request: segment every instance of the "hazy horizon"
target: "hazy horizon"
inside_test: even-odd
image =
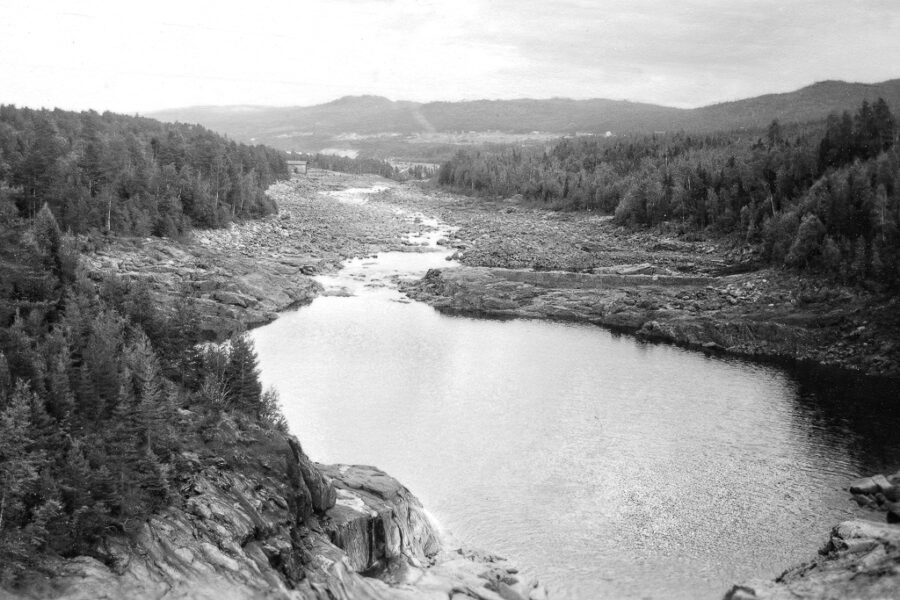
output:
[[[31,2],[0,0],[5,19],[0,23],[0,103],[36,107],[144,113],[194,106],[312,106],[350,95],[375,95],[414,102],[535,98],[610,99],[688,108],[794,90],[824,79],[873,84],[900,76],[895,65],[884,58],[900,55],[900,5],[886,0],[851,2],[834,0],[782,3],[771,0],[687,1],[676,4],[655,0],[627,2],[568,0],[557,2],[472,0],[454,3],[408,0],[274,0],[252,11],[228,5],[168,0],[133,7],[101,0]]]
[[[489,98],[469,98],[457,100],[438,99],[412,100],[404,98],[392,98],[379,94],[364,93],[354,94],[349,94],[313,104],[196,104],[180,106],[173,106],[145,111],[138,111],[139,114],[149,114],[176,110],[210,108],[237,109],[243,108],[252,109],[305,108],[332,103],[348,98],[355,98],[372,97],[381,98],[394,102],[411,102],[419,104],[425,104],[445,102],[513,101],[522,100],[536,101],[559,100],[585,101],[596,100],[605,100],[654,105],[669,108],[676,108],[688,110],[768,95],[774,95],[792,92],[818,84],[832,82],[845,83],[849,85],[876,85],[900,79],[900,75],[883,80],[871,81],[821,80],[807,83],[794,88],[729,99],[693,106],[677,106],[624,98],[592,97],[576,98],[564,96],[529,97]]]

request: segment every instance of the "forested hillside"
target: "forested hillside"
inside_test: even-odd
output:
[[[21,215],[33,217],[46,202],[64,231],[81,232],[96,230],[141,236],[154,235],[175,236],[193,227],[219,227],[233,220],[264,215],[277,209],[264,192],[275,179],[288,176],[282,153],[262,146],[240,145],[200,126],[164,124],[151,119],[106,113],[36,110],[0,105],[0,198],[11,200]]]
[[[0,473],[0,588],[14,584],[23,571],[40,566],[45,555],[74,556],[84,554],[107,560],[99,543],[106,535],[134,532],[151,513],[180,501],[179,487],[191,465],[187,457],[217,455],[216,442],[225,431],[284,429],[273,393],[261,392],[254,351],[248,340],[236,336],[228,346],[199,349],[196,312],[188,299],[168,307],[154,303],[146,286],[112,277],[99,282],[88,278],[78,266],[78,254],[61,232],[48,206],[41,208],[34,219],[22,218],[8,198],[0,200]]]
[[[282,428],[273,395],[261,392],[253,348],[244,337],[235,337],[229,345],[199,350],[198,313],[188,297],[168,307],[155,303],[147,284],[88,274],[79,266],[79,244],[94,244],[88,236],[78,239],[67,232],[177,236],[192,227],[214,227],[276,210],[264,192],[271,182],[288,174],[281,152],[238,144],[198,126],[169,125],[148,119],[107,114],[22,109],[0,105],[0,586],[14,583],[20,573],[41,563],[41,556],[89,554],[106,560],[98,544],[107,534],[134,531],[148,515],[179,500],[178,481],[188,467],[182,452],[207,453],[223,421],[235,427]]]
[[[873,84],[851,83],[839,81],[820,82],[791,92],[765,95],[690,109],[684,109],[623,100],[595,99],[576,100],[564,98],[492,100],[417,103],[374,96],[350,96],[317,106],[297,107],[238,106],[234,107],[192,107],[154,112],[148,115],[162,120],[199,123],[240,140],[268,144],[282,149],[313,152],[329,146],[375,148],[377,139],[397,152],[398,136],[411,136],[441,132],[483,132],[498,131],[525,134],[535,131],[568,134],[579,132],[650,133],[657,131],[713,132],[723,130],[759,128],[776,119],[785,124],[824,119],[829,113],[852,109],[865,100],[872,102],[882,96],[892,107],[900,104],[900,79]],[[403,149],[405,153],[414,153],[422,140],[417,140],[415,145]]]
[[[825,123],[783,128],[776,120],[762,131],[699,135],[675,134],[617,138],[583,137],[562,140],[548,151],[510,147],[496,152],[460,152],[440,169],[439,183],[468,193],[501,196],[518,194],[549,208],[608,212],[622,225],[666,225],[684,233],[702,231],[715,235],[728,235],[761,248],[764,258],[772,263],[828,273],[847,281],[878,280],[896,283],[900,278],[900,157],[898,150],[896,121],[886,102],[880,99],[871,105],[865,101],[854,114],[831,115]]]

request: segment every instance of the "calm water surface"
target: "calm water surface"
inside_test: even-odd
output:
[[[392,284],[398,275],[421,275],[430,266],[447,266],[446,253],[385,253],[374,259],[351,261],[338,276],[320,278],[330,292],[350,295],[324,297],[253,332],[265,384],[277,386],[290,426],[314,461],[375,464],[408,485],[445,529],[465,544],[504,555],[548,585],[554,598],[719,598],[733,582],[755,577],[771,577],[815,552],[833,523],[861,513],[843,490],[851,477],[900,468],[900,421],[893,391],[867,382],[792,373],[779,368],[715,358],[669,346],[649,345],[590,326],[521,320],[499,321],[446,316],[400,295]]]

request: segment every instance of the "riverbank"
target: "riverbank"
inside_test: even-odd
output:
[[[416,498],[396,480],[373,467],[315,464],[303,453],[297,440],[289,436],[248,434],[243,427],[219,428],[215,439],[196,442],[211,447],[206,457],[192,452],[182,458],[193,467],[181,483],[179,502],[143,525],[136,538],[110,536],[103,549],[106,560],[83,557],[55,562],[23,587],[28,598],[110,598],[131,597],[206,598],[398,599],[435,597],[492,600],[540,600],[548,597],[545,588],[496,555],[461,548],[441,535]],[[275,184],[268,192],[279,203],[280,213],[263,220],[234,224],[228,230],[197,231],[186,241],[153,238],[111,240],[83,257],[88,276],[99,281],[111,278],[144,287],[156,304],[172,307],[184,297],[192,299],[205,334],[212,341],[275,319],[278,312],[309,301],[324,290],[313,276],[338,270],[343,260],[389,250],[414,252],[420,249],[415,237],[432,229],[417,214],[386,203],[369,202],[369,198],[396,184],[374,177],[315,172],[305,179]]]
[[[186,242],[160,238],[116,238],[84,256],[85,268],[95,279],[102,279],[114,275],[124,281],[146,285],[154,300],[161,306],[173,306],[178,298],[189,297],[197,309],[204,335],[211,340],[222,340],[236,331],[274,321],[278,312],[309,302],[321,292],[321,286],[312,279],[312,275],[335,271],[346,258],[369,256],[379,251],[410,248],[405,236],[426,229],[386,204],[352,202],[353,190],[378,185],[384,189],[397,184],[374,176],[358,176],[313,170],[308,178],[275,184],[267,192],[280,206],[279,214],[259,220],[233,224],[222,230],[196,230]],[[350,201],[323,202],[321,198],[336,198],[350,190]]]
[[[179,483],[180,501],[144,522],[132,537],[109,533],[96,557],[50,558],[21,583],[16,594],[0,591],[0,597],[14,599],[116,600],[124,598],[315,600],[405,600],[432,597],[487,600],[543,600],[547,594],[536,582],[522,578],[514,567],[496,556],[445,546],[418,500],[399,482],[372,466],[318,465],[308,458],[295,438],[225,422],[200,452],[183,453],[182,460],[189,466]]]
[[[649,340],[748,357],[809,362],[883,376],[900,377],[900,299],[887,293],[837,285],[833,282],[763,267],[748,248],[735,248],[713,241],[693,241],[648,231],[629,231],[613,224],[610,218],[586,213],[561,213],[531,208],[517,200],[491,201],[462,197],[423,187],[419,190],[401,189],[391,199],[435,214],[458,229],[449,244],[456,248],[462,268],[436,271],[404,289],[413,298],[449,312],[504,317],[547,318],[588,322]]]
[[[900,524],[900,472],[888,477],[878,475],[861,479],[850,484],[849,489],[858,505],[872,508],[873,519],[854,519],[835,526],[815,559],[789,569],[773,581],[758,580],[736,585],[725,595],[724,600],[792,600],[798,598],[846,600],[844,599],[879,600],[896,597],[900,591]]]

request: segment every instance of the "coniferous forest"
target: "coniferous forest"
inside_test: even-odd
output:
[[[592,210],[614,215],[617,222],[626,226],[659,226],[683,233],[734,237],[736,242],[756,245],[770,264],[823,273],[850,283],[873,279],[895,284],[900,280],[900,154],[897,144],[897,120],[883,99],[871,104],[864,102],[854,114],[830,115],[826,122],[782,127],[776,120],[764,131],[739,131],[708,135],[677,133],[625,138],[585,136],[565,139],[544,150],[507,147],[494,151],[461,151],[441,168],[437,181],[442,185],[473,195],[506,196],[517,194],[538,205],[561,210]]]
[[[145,283],[123,280],[114,275],[90,279],[80,265],[75,239],[63,232],[109,231],[126,235],[178,235],[192,226],[220,226],[234,219],[263,215],[276,209],[263,193],[270,182],[287,170],[280,154],[270,149],[235,144],[204,129],[108,114],[37,111],[0,107],[0,584],[7,584],[48,553],[63,556],[97,553],[97,542],[110,533],[134,531],[149,514],[180,500],[173,488],[185,466],[183,455],[215,440],[224,420],[236,427],[285,430],[274,393],[261,391],[255,352],[249,339],[239,335],[223,346],[200,346],[196,311],[188,297],[169,307],[154,302]]]
[[[238,144],[197,125],[166,124],[150,119],[108,113],[37,110],[0,105],[0,196],[12,201],[24,216],[34,217],[43,204],[48,204],[63,231],[81,233],[93,230],[140,236],[157,235],[172,237],[183,233],[192,227],[220,227],[234,220],[262,216],[277,209],[264,192],[275,179],[288,176],[282,153],[266,147]]]
[[[362,156],[353,158],[329,154],[300,154],[301,158],[307,160],[310,167],[345,173],[362,174],[373,174],[398,181],[417,180],[427,179],[433,175],[433,170],[420,165],[415,165],[405,169],[401,169],[384,160],[376,158]]]

